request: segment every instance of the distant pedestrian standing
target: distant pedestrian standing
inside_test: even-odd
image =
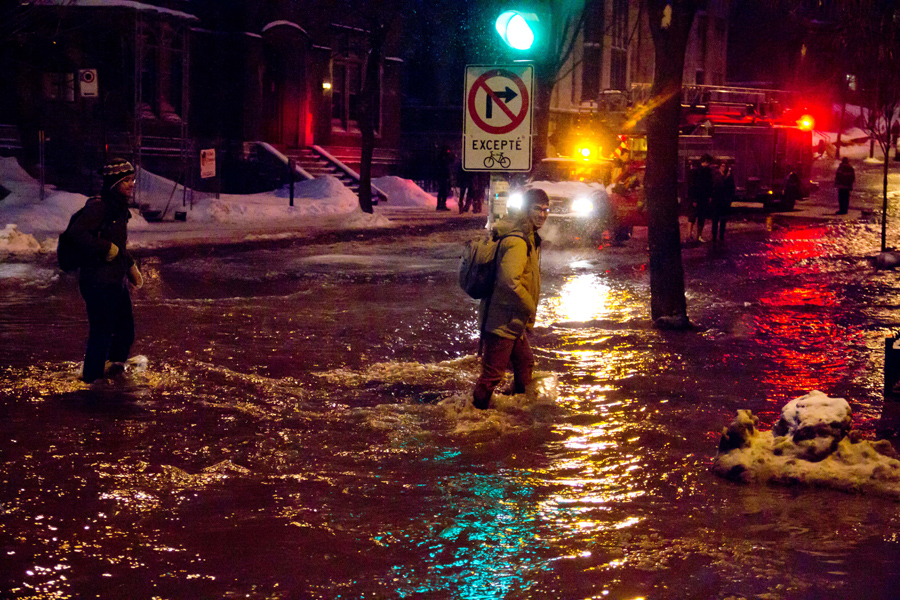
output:
[[[708,154],[704,154],[700,160],[700,165],[694,170],[689,195],[693,216],[696,222],[696,239],[691,234],[691,241],[705,241],[702,236],[706,220],[709,216],[710,204],[713,185],[713,178],[712,157]]]
[[[448,211],[447,202],[450,192],[452,180],[451,167],[454,161],[454,156],[451,150],[447,146],[443,146],[440,151],[437,158],[436,175],[438,187],[437,202],[437,211]]]
[[[726,161],[722,161],[713,175],[713,185],[710,206],[710,213],[712,228],[712,241],[724,241],[724,235],[727,221],[735,193],[735,184],[732,170]]]
[[[853,168],[849,163],[848,158],[844,157],[835,174],[834,185],[838,192],[838,198],[839,210],[834,214],[843,215],[848,213],[850,199],[850,195],[855,179],[855,172]]]
[[[129,162],[121,159],[114,159],[105,165],[102,171],[103,185],[100,197],[87,202],[83,211],[72,226],[73,240],[85,258],[79,273],[79,288],[87,309],[89,331],[83,369],[83,380],[90,383],[105,376],[114,376],[122,372],[135,336],[132,306],[128,283],[139,289],[143,283],[142,275],[127,249],[127,223],[130,217],[128,205],[131,200],[135,183],[135,170]],[[106,361],[112,362],[107,372]]]
[[[481,338],[483,346],[481,374],[476,382],[473,394],[473,405],[479,409],[488,409],[494,389],[501,381],[510,363],[513,373],[513,392],[518,393],[532,392],[534,357],[529,340],[529,334],[534,326],[541,284],[540,271],[541,239],[538,232],[546,220],[549,210],[549,196],[540,188],[525,191],[521,215],[514,221],[504,219],[497,223],[492,234],[496,237],[508,235],[500,241],[497,251],[497,270],[493,293],[482,301],[479,310],[479,322],[483,324]]]

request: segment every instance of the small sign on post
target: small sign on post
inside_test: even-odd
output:
[[[215,149],[200,149],[200,174],[201,178],[212,178],[216,176],[216,168]]]
[[[81,69],[78,71],[79,85],[79,90],[81,97],[88,98],[95,98],[99,96],[97,73],[97,69]]]

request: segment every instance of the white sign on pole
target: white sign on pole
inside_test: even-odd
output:
[[[468,171],[530,171],[531,166],[533,87],[533,66],[524,64],[495,66],[477,65],[466,66],[465,117],[463,141],[463,168]]]
[[[81,97],[98,97],[99,94],[98,89],[97,69],[81,69],[78,71],[79,79],[79,89]]]
[[[216,168],[215,149],[200,149],[200,174],[201,178],[211,178],[216,176]]]

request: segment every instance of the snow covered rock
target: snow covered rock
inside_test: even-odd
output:
[[[793,400],[784,407],[780,418],[771,431],[775,437],[788,436],[795,447],[808,460],[821,460],[836,449],[839,441],[849,434],[851,426],[851,408],[844,398],[831,398],[819,391],[815,391]]]
[[[851,430],[851,409],[843,398],[831,398],[818,390],[789,402],[783,409],[779,420],[771,431],[758,431],[758,419],[748,410],[740,410],[730,425],[724,428],[712,469],[717,475],[740,482],[795,484],[828,487],[846,491],[879,493],[900,499],[900,458],[889,442],[884,440],[874,442],[863,440],[857,432]]]

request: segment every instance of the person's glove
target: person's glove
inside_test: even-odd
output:
[[[143,284],[143,278],[136,264],[133,264],[130,268],[128,274],[128,279],[133,286],[137,289],[141,288]]]
[[[119,250],[117,246],[112,242],[106,256],[106,262],[110,262],[115,259],[118,254]]]

